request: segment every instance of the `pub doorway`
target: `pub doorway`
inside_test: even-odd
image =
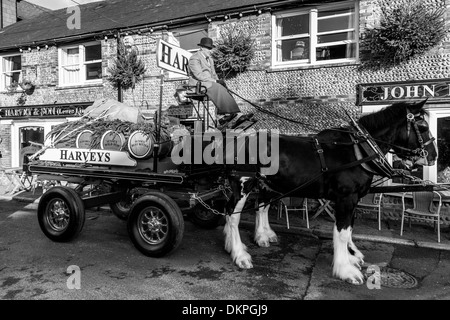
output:
[[[23,165],[28,163],[28,157],[32,155],[42,148],[44,142],[45,134],[44,136],[45,128],[42,126],[27,126],[19,128],[19,166],[22,167]]]

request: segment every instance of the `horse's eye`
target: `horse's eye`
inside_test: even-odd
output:
[[[429,126],[427,122],[424,120],[418,120],[420,121],[416,121],[416,123],[420,131],[423,132],[429,130]]]

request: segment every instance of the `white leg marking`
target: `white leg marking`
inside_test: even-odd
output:
[[[225,240],[225,250],[230,253],[232,260],[241,268],[246,269],[253,268],[250,255],[247,251],[246,246],[242,243],[239,231],[239,224],[242,210],[248,197],[248,194],[244,194],[241,192],[242,197],[237,203],[232,215],[226,217],[226,223],[224,228]],[[243,188],[243,183],[249,178],[241,178],[241,188]]]
[[[255,234],[254,239],[257,244],[261,247],[269,247],[271,242],[276,242],[278,241],[276,233],[272,230],[269,223],[268,214],[269,209],[270,205],[265,206],[261,204],[258,211],[256,216],[255,227]]]
[[[339,233],[335,224],[333,234],[334,253],[333,264],[333,275],[340,279],[350,282],[354,284],[362,284],[364,280],[363,276],[359,269],[352,264],[349,257],[350,255],[348,248],[349,242],[351,238],[351,228],[342,229]]]
[[[364,256],[361,252],[356,246],[352,240],[352,228],[350,228],[350,233],[349,248],[354,252],[353,256],[351,253],[350,256],[350,262],[361,269],[361,265],[365,264],[364,263]]]

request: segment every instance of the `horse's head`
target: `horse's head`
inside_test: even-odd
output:
[[[414,164],[431,166],[434,165],[438,155],[435,140],[430,131],[429,126],[425,118],[425,112],[424,107],[426,100],[415,103],[408,103],[404,102],[396,103],[372,115],[362,117],[360,121],[377,140],[386,140],[385,149],[392,149],[399,158],[406,160],[411,160]],[[377,125],[371,125],[375,121],[379,121]]]
[[[423,108],[425,104],[426,100],[412,104],[405,104],[406,108],[406,128],[401,128],[399,140],[399,146],[394,146],[393,149],[399,157],[409,159],[415,164],[420,165],[430,166],[434,165],[438,155],[435,139],[431,134],[428,122],[425,119],[425,112]]]

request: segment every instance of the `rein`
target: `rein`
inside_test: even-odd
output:
[[[352,162],[341,166],[336,168],[324,170],[317,174],[309,180],[304,183],[285,193],[273,199],[269,202],[263,205],[266,206],[273,204],[299,190],[304,188],[318,179],[325,173],[331,173],[339,171],[358,166],[362,164],[376,159],[378,156],[376,153],[367,157]],[[239,214],[242,213],[254,210],[254,208],[250,208],[252,209],[247,209],[236,212],[228,213],[227,215]],[[259,180],[263,180],[263,177],[257,173],[256,178]],[[258,206],[261,207],[263,206]]]
[[[426,160],[428,155],[428,151],[424,148],[436,140],[433,136],[425,142],[422,136],[418,127],[417,122],[413,113],[411,113],[407,108],[407,136],[409,140],[411,133],[411,127],[413,127],[419,143],[420,147],[413,149],[406,147],[400,146],[386,142],[377,139],[373,139],[381,143],[382,143],[396,149],[403,151],[405,151],[398,156],[408,157],[412,157],[417,156]]]

